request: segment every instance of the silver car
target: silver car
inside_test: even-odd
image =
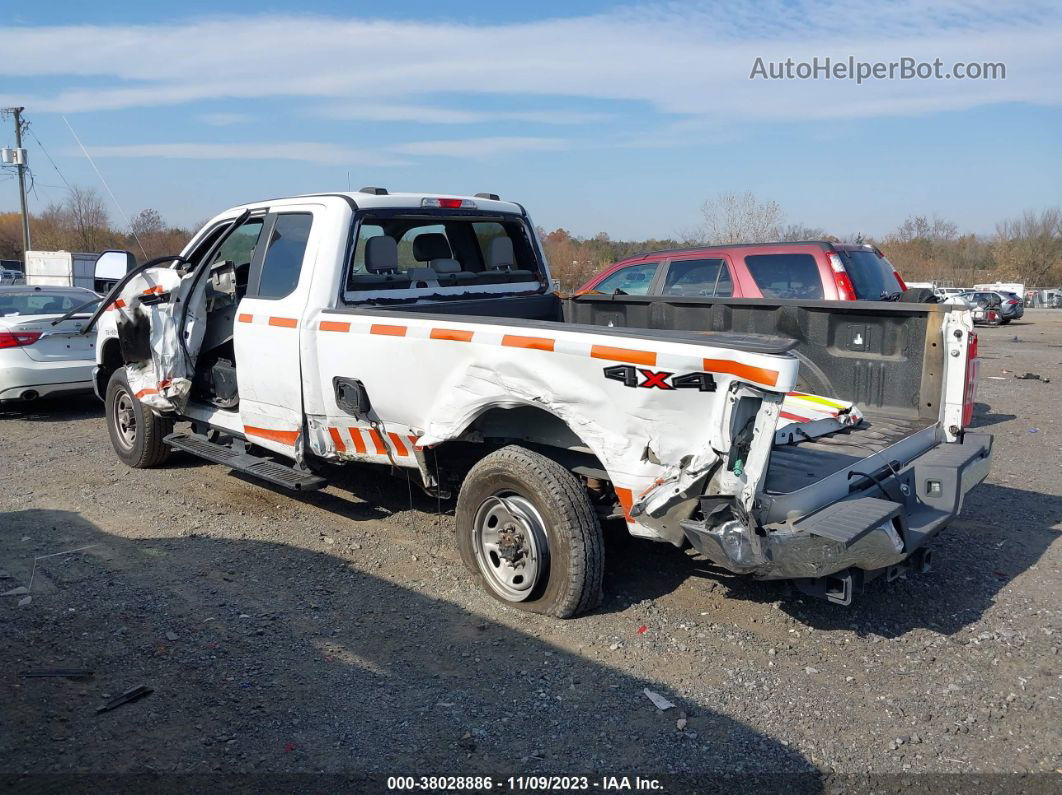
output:
[[[95,334],[80,335],[81,329],[102,298],[94,292],[83,288],[63,287],[0,286],[0,402],[30,400],[49,395],[92,390],[92,370],[95,364]],[[85,310],[66,319],[59,320],[68,312],[86,304]]]

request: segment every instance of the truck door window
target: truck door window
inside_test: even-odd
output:
[[[818,265],[812,255],[802,253],[784,254],[751,255],[744,258],[749,271],[765,298],[822,299],[824,295]]]
[[[298,284],[313,218],[311,213],[290,213],[278,215],[272,229],[268,246],[264,258],[256,296],[260,298],[281,298],[290,294]]]
[[[211,265],[225,261],[232,261],[237,269],[249,266],[261,235],[264,219],[259,217],[249,219],[234,231],[224,242],[215,255]]]
[[[663,291],[663,295],[682,296],[708,296],[729,297],[733,296],[733,284],[728,267],[722,259],[696,259],[692,260],[673,261],[668,270]]]
[[[621,294],[634,295],[646,295],[659,266],[659,262],[652,262],[629,266],[621,269],[606,277],[593,288],[595,291],[607,294],[611,294],[617,291]]]

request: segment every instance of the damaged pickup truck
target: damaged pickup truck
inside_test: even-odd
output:
[[[515,607],[565,618],[595,607],[602,597],[603,521],[611,519],[638,537],[694,547],[721,567],[765,578],[786,578],[843,604],[860,581],[928,561],[925,543],[958,514],[965,494],[989,472],[991,437],[963,432],[972,409],[976,346],[969,312],[948,306],[818,302],[813,314],[797,302],[745,300],[713,302],[683,329],[660,327],[672,313],[596,295],[568,301],[556,296],[533,225],[522,207],[487,193],[464,198],[365,189],[357,193],[312,195],[248,204],[218,215],[176,256],[132,269],[99,309],[96,382],[115,452],[130,467],[158,467],[175,448],[290,489],[321,489],[339,464],[367,462],[404,470],[431,495],[456,496],[456,539],[463,560],[491,595]],[[839,360],[868,385],[850,398],[827,377]]]

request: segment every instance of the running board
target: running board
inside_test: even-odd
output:
[[[317,490],[327,485],[327,481],[319,476],[302,472],[269,459],[257,456],[212,442],[201,435],[179,432],[165,436],[164,442],[172,448],[179,449],[210,461],[227,466],[234,470],[248,474],[278,486],[297,491]]]

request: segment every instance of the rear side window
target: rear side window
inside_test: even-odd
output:
[[[824,295],[818,265],[812,255],[801,253],[786,254],[750,255],[744,258],[750,273],[765,298],[802,299],[822,299]]]
[[[312,213],[291,213],[278,216],[271,232],[269,244],[263,261],[257,296],[261,298],[281,298],[291,293],[298,284],[312,221]]]
[[[596,291],[607,294],[611,294],[617,291],[621,294],[634,295],[646,295],[658,268],[660,264],[655,262],[629,266],[621,269],[606,277],[593,288]]]
[[[893,296],[901,291],[892,267],[885,259],[872,250],[839,251],[858,299],[865,300],[881,300]]]
[[[663,291],[663,295],[694,297],[729,297],[733,295],[733,284],[728,268],[723,259],[698,259],[672,262],[668,270]]]

